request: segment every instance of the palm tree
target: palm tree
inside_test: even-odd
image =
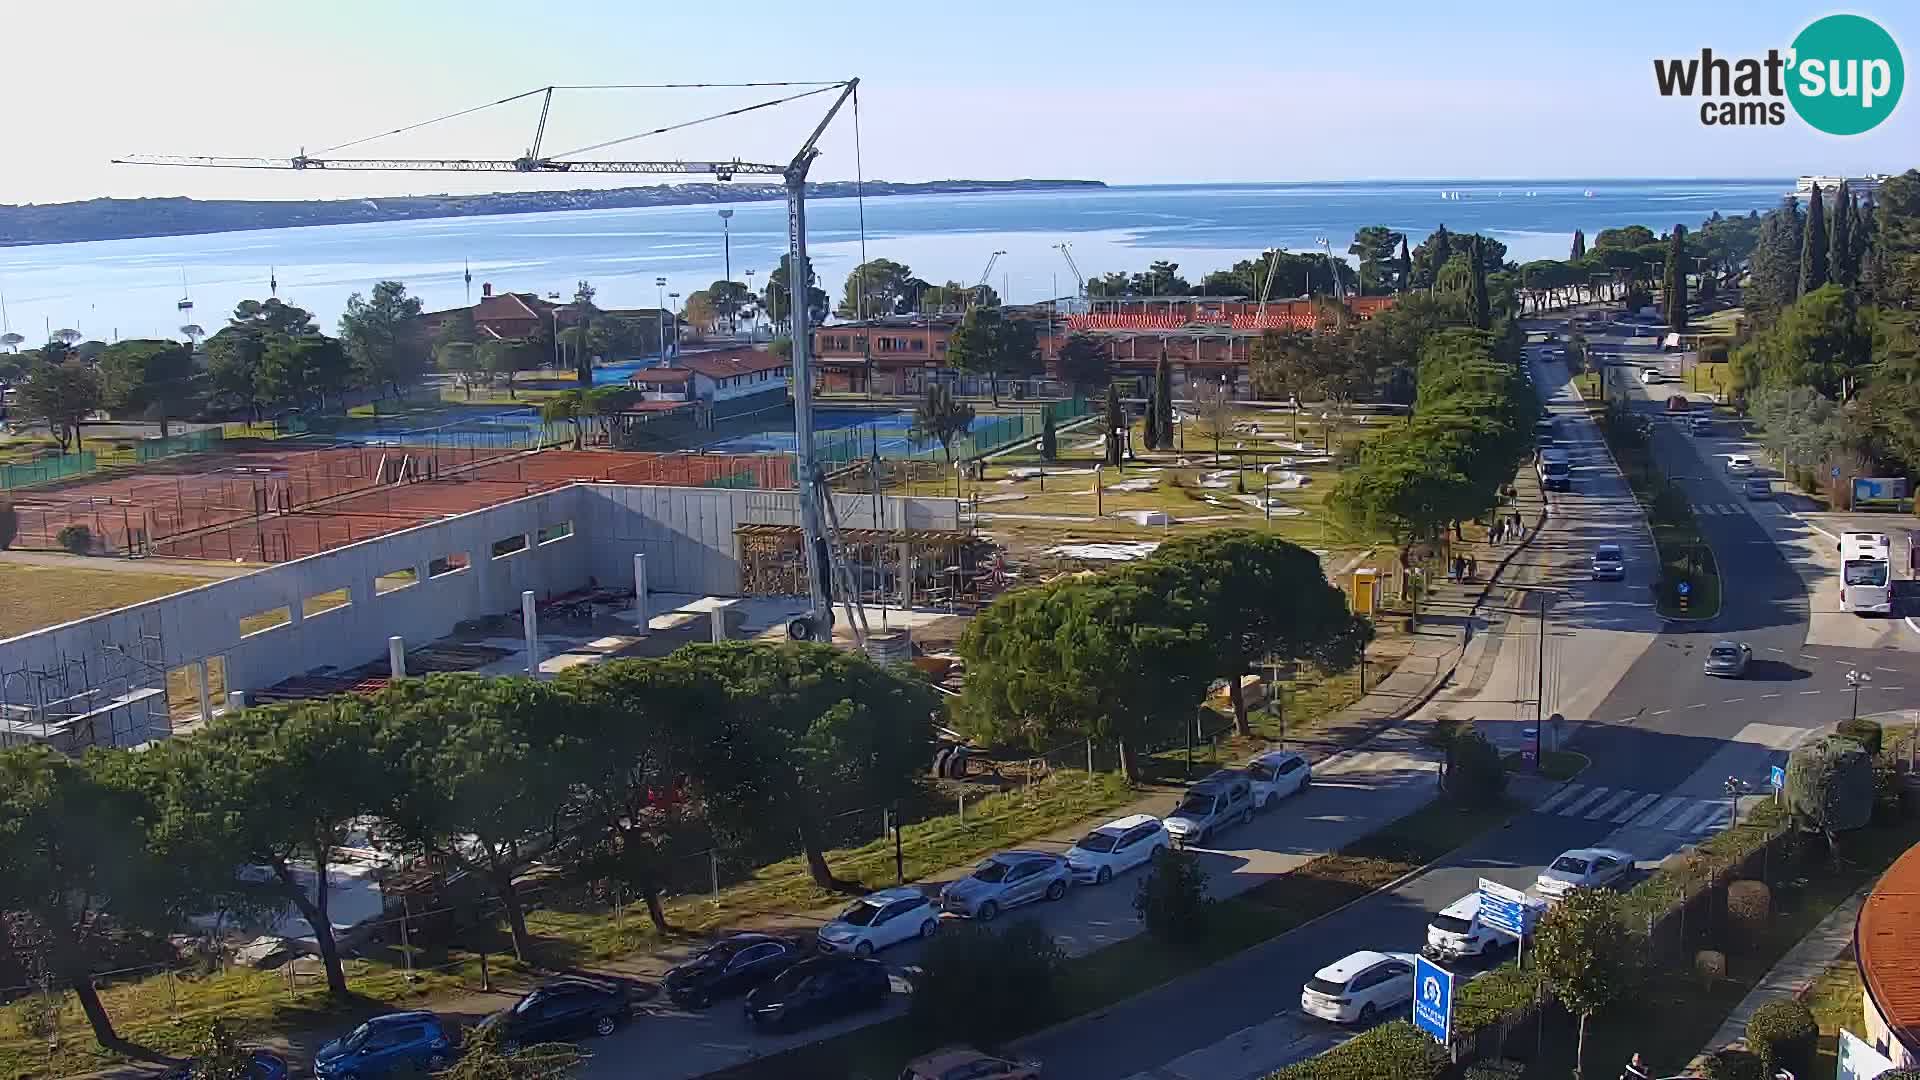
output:
[[[198,340],[206,336],[204,328],[197,324],[189,323],[179,327],[179,332],[188,339],[190,351],[197,346]]]
[[[571,425],[574,451],[583,449],[584,439],[583,421],[594,415],[595,405],[589,396],[578,390],[567,390],[548,399],[540,405],[542,420],[548,424],[565,422]]]
[[[12,352],[18,353],[18,348],[25,340],[23,335],[11,331],[0,335],[0,346],[4,346]]]
[[[53,332],[52,338],[69,347],[82,340],[83,336],[77,329],[64,328]]]

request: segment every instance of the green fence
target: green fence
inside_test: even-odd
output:
[[[136,461],[143,463],[182,454],[201,453],[220,449],[225,437],[222,428],[210,428],[164,438],[142,439],[134,445]]]
[[[815,453],[822,466],[830,470],[865,461],[876,455],[884,459],[929,459],[946,457],[938,440],[907,429],[855,427],[815,432]],[[1043,414],[1038,410],[980,417],[969,432],[952,440],[951,457],[958,462],[1039,437],[1044,427]],[[1048,403],[1057,428],[1091,414],[1092,406],[1083,398]]]
[[[0,490],[8,490],[53,482],[94,471],[97,466],[96,456],[92,451],[42,458],[32,462],[0,466]]]

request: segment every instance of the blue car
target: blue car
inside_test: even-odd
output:
[[[423,1069],[434,1071],[444,1068],[453,1057],[453,1044],[440,1019],[430,1012],[412,1011],[384,1015],[370,1019],[345,1036],[326,1043],[315,1053],[315,1075],[326,1080],[380,1080],[396,1069]]]
[[[286,1060],[272,1051],[256,1049],[250,1052],[252,1062],[248,1080],[288,1080],[290,1073]],[[197,1063],[190,1060],[187,1065],[167,1075],[167,1080],[194,1080],[201,1075],[197,1070]]]

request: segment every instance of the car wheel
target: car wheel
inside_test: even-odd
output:
[[[1373,1002],[1367,1002],[1360,1012],[1358,1021],[1361,1026],[1370,1026],[1377,1017],[1377,1007]]]
[[[1098,871],[1096,877],[1096,884],[1100,885],[1104,885],[1110,882],[1113,876],[1111,867],[1107,866],[1101,866]]]
[[[1167,851],[1166,845],[1162,844],[1155,844],[1149,853],[1148,860],[1149,864]]]
[[[985,901],[976,911],[975,916],[978,921],[985,923],[993,921],[998,913],[998,905],[992,901]]]
[[[683,1004],[685,1008],[694,1011],[704,1010],[712,1003],[709,993],[704,990],[694,990],[685,995]]]
[[[1276,807],[1278,799],[1277,795],[1269,793],[1264,800],[1261,807],[1262,811],[1271,811]]]
[[[1254,817],[1254,808],[1250,806],[1241,814],[1240,823],[1244,825],[1251,824]]]
[[[871,957],[874,951],[874,946],[871,941],[863,940],[856,943],[853,951],[855,956],[862,958],[867,958]]]
[[[938,930],[938,920],[934,919],[927,919],[922,925],[920,929],[919,936],[923,939],[928,939],[934,936]]]
[[[601,1037],[610,1036],[616,1029],[618,1025],[617,1019],[612,1015],[604,1015],[596,1019],[594,1027],[595,1033]]]
[[[1047,901],[1058,901],[1063,898],[1067,890],[1067,883],[1063,880],[1056,880],[1050,884],[1046,892]]]

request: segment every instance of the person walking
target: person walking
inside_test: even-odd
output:
[[[1644,1063],[1640,1053],[1635,1052],[1621,1075],[1620,1080],[1651,1080],[1650,1073]]]

